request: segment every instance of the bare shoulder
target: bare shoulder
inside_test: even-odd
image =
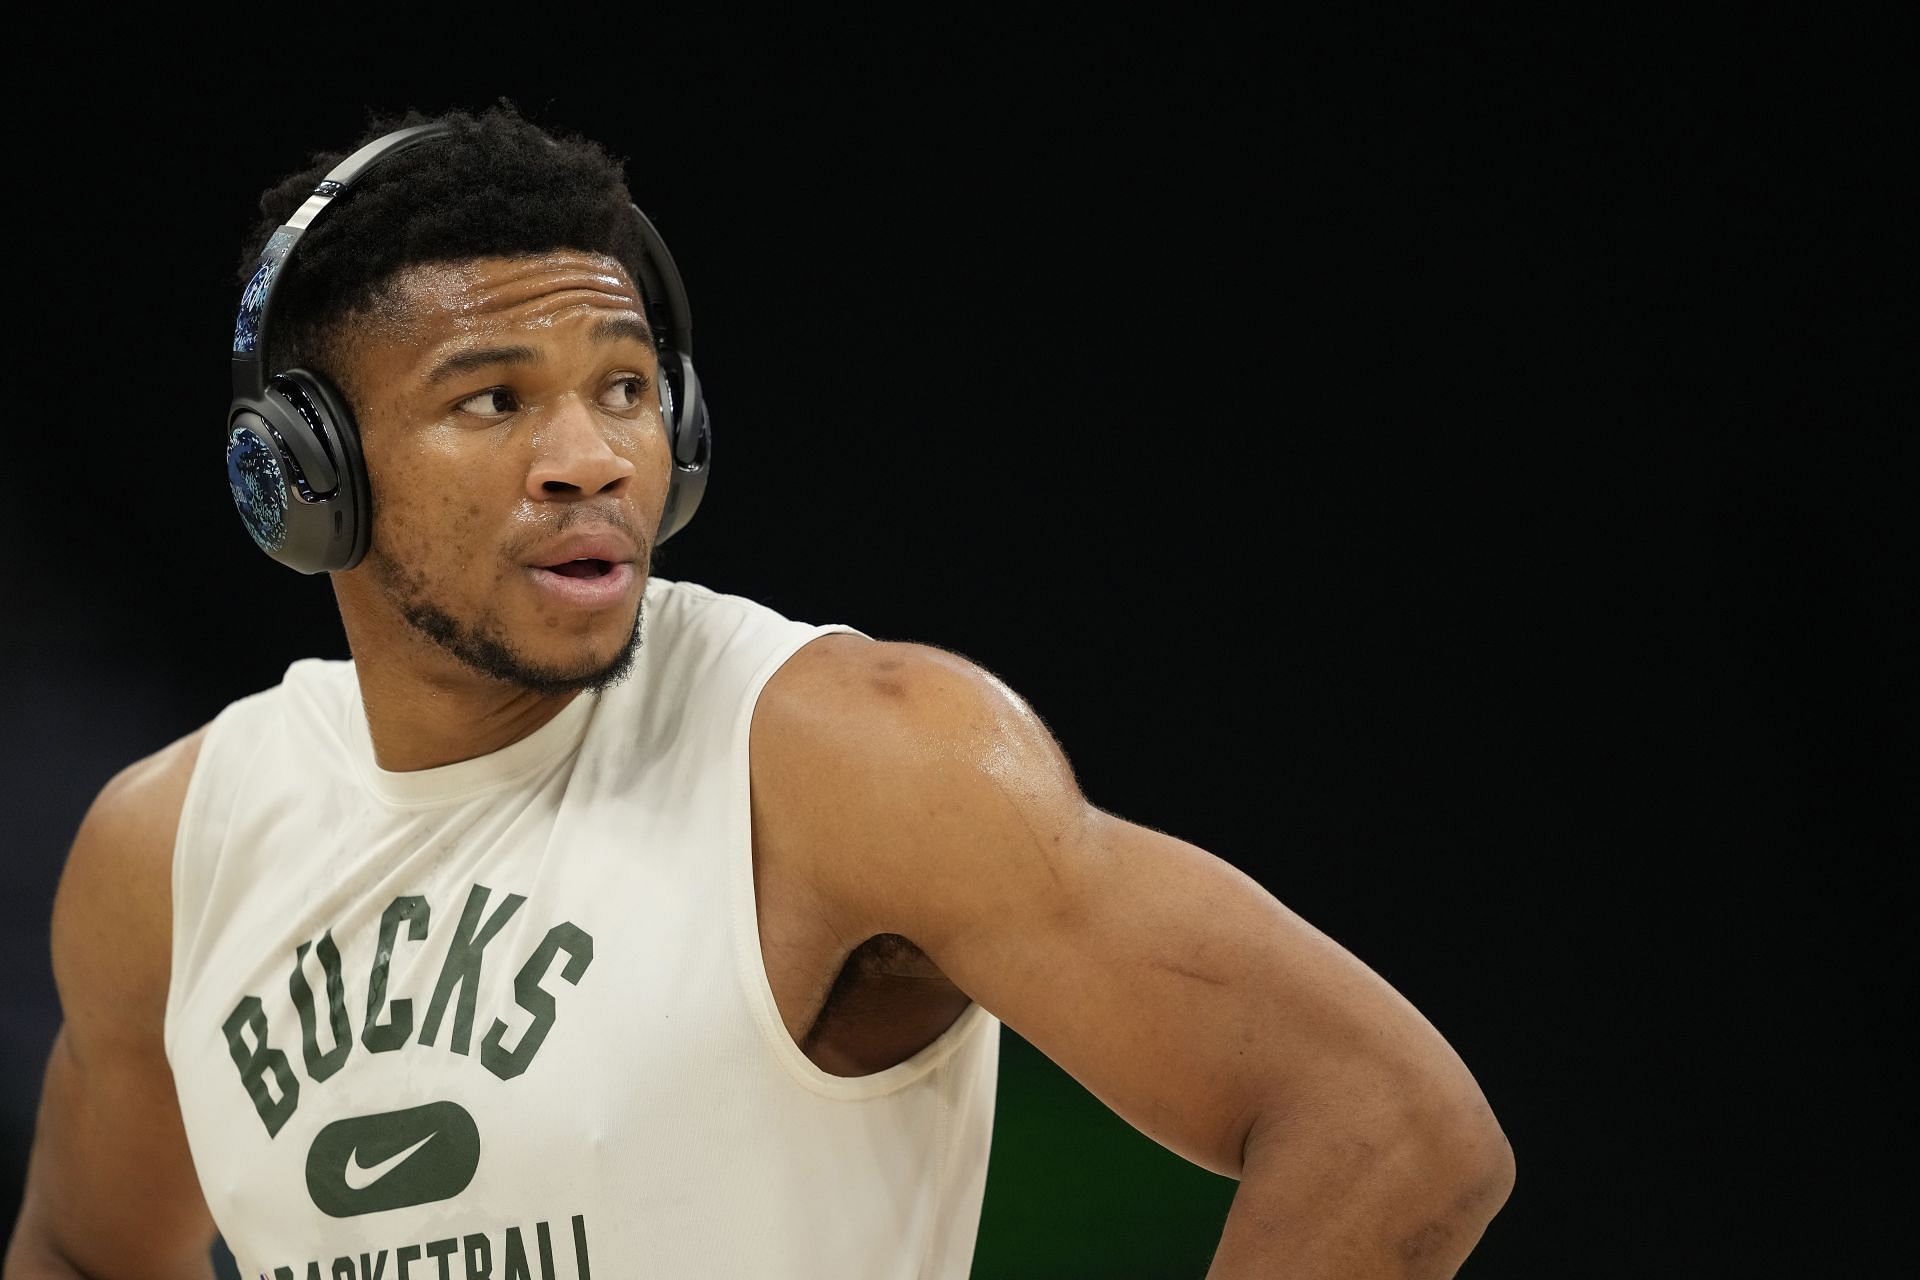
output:
[[[151,1031],[163,1013],[171,939],[171,875],[173,850],[183,805],[206,731],[205,726],[121,770],[102,787],[81,822],[67,858],[54,901],[52,927],[54,971],[68,1025],[85,1040],[89,1031],[114,1026]]]
[[[208,726],[204,726],[122,769],[106,783],[93,801],[83,822],[83,831],[90,827],[102,833],[150,841],[160,833],[152,829],[156,822],[175,827]]]
[[[842,937],[857,939],[891,931],[927,945],[915,928],[922,900],[938,897],[958,908],[967,899],[953,885],[985,878],[1005,882],[1011,862],[1039,870],[1085,826],[1090,812],[1063,750],[1034,708],[995,674],[961,655],[926,645],[832,635],[805,646],[770,681],[754,717],[752,742],[757,846],[801,873]]]
[[[926,644],[872,640],[863,636],[839,634],[823,637],[803,647],[777,672],[764,691],[754,722],[755,746],[815,764],[882,772],[973,765],[1000,769],[1036,769],[1068,780],[1071,776],[1067,760],[1044,721],[1023,697],[985,667],[957,653]]]

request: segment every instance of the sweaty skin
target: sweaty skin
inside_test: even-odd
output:
[[[767,684],[753,716],[750,742],[754,876],[768,980],[789,1035],[824,1071],[863,1075],[911,1056],[975,1000],[1036,1045],[1139,1130],[1198,1164],[1242,1181],[1210,1276],[1451,1277],[1513,1185],[1512,1151],[1472,1076],[1440,1034],[1384,980],[1220,858],[1093,806],[1039,715],[990,672],[941,649],[831,634],[802,647]],[[614,669],[631,638],[671,467],[638,296],[612,260],[566,251],[412,269],[344,351],[337,376],[360,418],[376,513],[368,559],[334,579],[380,765],[393,771],[433,767],[493,751],[533,732],[578,694],[562,686]],[[204,1276],[213,1227],[195,1184],[161,1043],[170,936],[169,865],[182,799],[198,748],[198,733],[123,771],[97,797],[75,841],[54,907],[54,965],[66,1020],[49,1062],[24,1208],[8,1256],[6,1278]],[[584,607],[541,574],[570,538],[594,539],[599,558],[628,557],[633,569]],[[536,688],[501,678],[503,667],[539,676]]]
[[[566,251],[519,259],[484,259],[402,272],[370,336],[355,342],[340,379],[355,407],[373,490],[374,529],[367,560],[333,579],[382,768],[423,769],[495,750],[539,728],[574,695],[541,696],[477,671],[406,620],[407,603],[428,604],[472,635],[508,647],[533,668],[559,676],[595,671],[614,661],[632,637],[654,531],[665,503],[670,457],[654,384],[659,372],[640,297],[612,259]],[[584,611],[545,600],[528,568],[561,538],[597,534],[609,536],[634,566],[629,588],[604,609]]]

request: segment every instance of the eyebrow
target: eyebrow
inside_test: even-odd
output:
[[[426,376],[427,383],[438,383],[450,380],[481,368],[499,365],[523,365],[537,362],[540,356],[532,347],[516,344],[473,349],[452,354],[439,361]],[[652,348],[655,344],[652,332],[644,320],[634,316],[618,316],[601,321],[590,330],[588,336],[591,341],[605,343],[632,340]]]

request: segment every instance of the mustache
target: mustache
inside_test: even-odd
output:
[[[511,554],[517,556],[543,543],[567,533],[577,527],[610,528],[623,534],[634,543],[639,553],[637,561],[650,565],[654,549],[652,531],[639,528],[624,507],[616,503],[601,504],[586,502],[567,507],[554,517],[526,527],[521,535],[515,539]]]
[[[616,504],[599,505],[591,504],[581,504],[567,507],[547,531],[545,537],[564,533],[577,525],[588,524],[612,526],[638,541],[643,541],[624,507]]]

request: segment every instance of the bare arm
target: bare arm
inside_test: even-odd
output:
[[[201,739],[197,733],[120,773],[103,789],[80,826],[56,895],[52,926],[54,972],[64,1018],[46,1070],[25,1195],[5,1263],[5,1280],[82,1277],[98,1280],[173,1280],[211,1276],[209,1251],[215,1232],[194,1175],[161,1031],[170,965],[172,850],[181,807]]]
[[[1510,1148],[1472,1076],[1440,1034],[1384,980],[1237,870],[1193,845],[1124,821],[1087,803],[1049,732],[1018,697],[980,669],[939,650],[834,637],[807,647],[788,666],[754,731],[782,826],[843,940],[894,932],[915,941],[954,983],[1041,1049],[1136,1128],[1197,1164],[1242,1181],[1211,1275],[1218,1277],[1451,1277],[1505,1199],[1513,1177]]]

